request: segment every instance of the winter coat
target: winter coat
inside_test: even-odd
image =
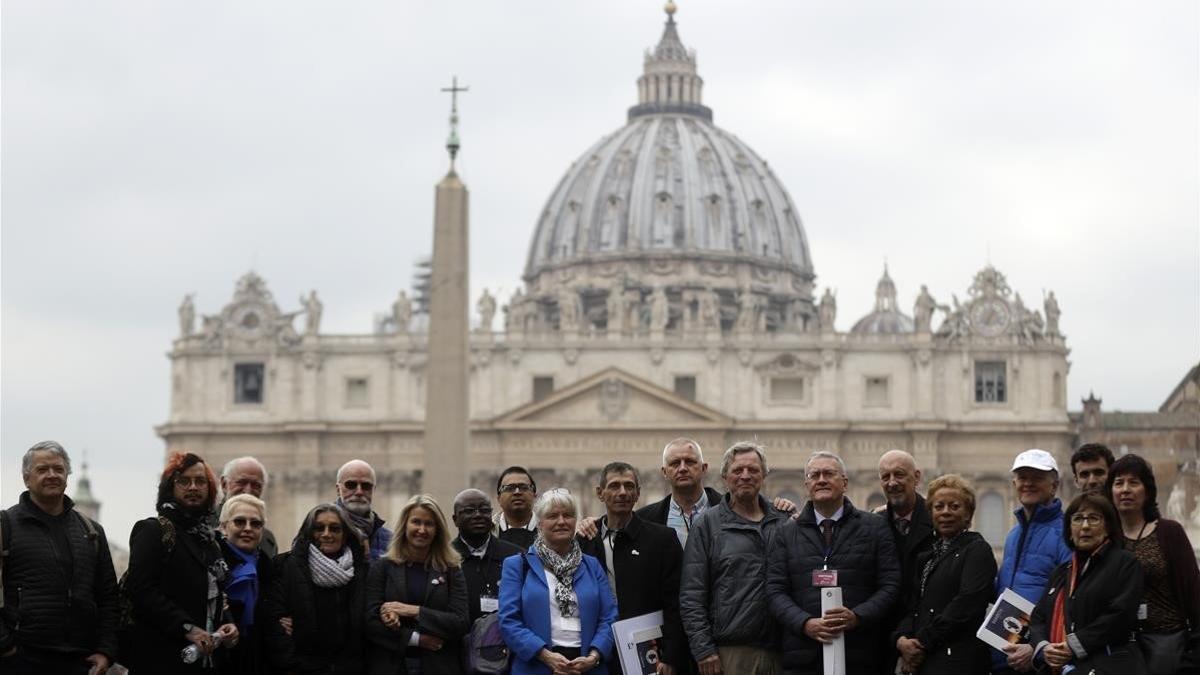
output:
[[[917,638],[924,648],[925,658],[918,672],[922,675],[958,675],[962,673],[987,673],[990,661],[987,645],[976,638],[976,631],[981,624],[991,601],[997,567],[991,547],[979,533],[966,531],[951,542],[949,551],[935,564],[926,581],[924,594],[920,592],[923,569],[934,553],[930,549],[916,559],[914,575],[911,585],[914,590],[903,618],[890,638],[893,645],[899,637]]]
[[[372,563],[366,583],[366,631],[368,642],[368,674],[373,675],[392,675],[406,673],[405,660],[410,637],[414,631],[439,637],[444,641],[441,649],[436,651],[419,649],[423,672],[428,675],[458,675],[461,671],[461,641],[468,629],[467,586],[461,568],[453,567],[443,572],[429,568],[423,597],[410,597],[407,586],[405,565],[385,558]],[[421,606],[415,622],[405,620],[398,631],[385,626],[380,616],[381,606],[390,600]]]
[[[841,588],[843,606],[853,611],[858,618],[857,628],[844,633],[848,672],[879,671],[883,655],[877,647],[882,643],[881,632],[890,632],[891,626],[884,625],[899,597],[900,566],[888,524],[882,516],[858,510],[845,498],[842,516],[835,526],[833,544],[827,558],[823,538],[812,503],[806,504],[799,518],[780,527],[770,548],[766,589],[770,612],[782,628],[783,667],[786,672],[823,673],[821,644],[806,635],[803,630],[806,620],[822,617],[820,587],[812,585],[812,572],[826,567],[837,572],[837,585]]]
[[[647,521],[666,526],[670,510],[670,505],[673,498],[669,492],[663,499],[643,507],[636,511],[637,515]],[[710,506],[715,506],[721,501],[722,497],[721,493],[710,487],[705,487],[704,490],[707,496]]]
[[[549,675],[551,671],[536,657],[542,648],[551,645],[550,597],[545,568],[535,549],[531,548],[524,554],[507,558],[503,565],[499,614],[502,635],[512,654],[512,675]],[[601,672],[609,659],[617,658],[611,626],[617,619],[617,607],[604,570],[594,557],[584,554],[573,576],[573,585],[577,598],[580,626],[581,655],[588,656],[593,648],[600,652],[601,666],[591,672]]]
[[[683,553],[674,531],[664,526],[647,522],[634,514],[626,525],[613,539],[613,562],[616,573],[616,593],[618,617],[622,620],[661,610],[664,615],[663,649],[659,652],[663,661],[675,667],[678,671],[687,672],[691,659],[679,614],[679,588]],[[598,532],[596,538],[580,540],[582,551],[596,558],[607,573],[605,545]],[[622,673],[619,658],[609,659],[609,672],[618,675]]]
[[[263,607],[265,638],[270,659],[276,671],[301,675],[360,675],[365,672],[365,642],[363,636],[366,610],[364,590],[369,566],[365,560],[354,565],[354,577],[345,586],[338,588],[320,588],[313,583],[306,552],[300,554],[289,552],[281,553],[274,561],[273,579]],[[279,623],[279,618],[292,618],[292,631],[289,637]]]
[[[485,591],[498,601],[503,560],[513,555],[520,555],[521,549],[490,534],[483,559],[471,556],[469,548],[459,537],[451,543],[462,558],[462,568],[467,587],[469,621],[470,625],[483,614],[480,605],[480,599]]]
[[[271,561],[265,554],[260,552],[256,564],[258,583],[258,596],[255,608],[255,621],[248,631],[243,631],[239,625],[239,634],[237,644],[228,651],[222,671],[222,675],[265,675],[270,672],[268,662],[264,633],[269,624],[264,609],[265,597],[271,585],[273,573]],[[230,622],[240,624],[246,608],[243,603],[230,597],[228,601],[230,612]],[[231,571],[242,562],[241,558],[228,549],[230,545],[227,541],[222,548],[225,561]]]
[[[223,553],[215,539],[204,539],[181,526],[177,510],[165,509],[163,514],[174,522],[174,544],[164,559],[163,530],[157,516],[136,522],[131,533],[129,565],[125,583],[132,602],[134,625],[132,631],[133,653],[121,658],[130,661],[134,675],[199,673],[203,671],[201,660],[189,665],[181,662],[180,652],[189,645],[183,624],[191,624],[202,629],[206,628],[209,581],[209,570],[223,568]],[[227,573],[218,578],[218,614],[212,626],[214,630],[227,620],[220,608],[224,606],[223,587]],[[228,653],[223,647],[214,651],[214,663],[219,666]]]
[[[715,653],[720,645],[739,645],[778,648],[778,630],[767,607],[767,551],[776,532],[787,520],[787,514],[776,510],[760,494],[759,503],[765,517],[758,524],[747,520],[734,512],[728,495],[711,507],[692,525],[685,550],[680,595],[680,611],[693,659],[699,661]]]
[[[14,646],[82,656],[100,652],[113,659],[117,650],[116,634],[119,612],[117,584],[107,540],[103,529],[92,520],[86,523],[69,498],[64,497],[64,511],[60,516],[50,517],[33,504],[28,492],[23,492],[16,505],[6,510],[3,526],[3,548],[9,553],[4,560],[4,608],[0,612],[0,654]],[[50,535],[50,527],[65,527],[71,563],[71,579],[65,577],[58,559],[69,552],[57,550],[57,537]]]
[[[1140,565],[1133,554],[1110,545],[1094,555],[1077,583],[1074,595],[1068,596],[1065,606],[1067,643],[1076,656],[1073,660],[1077,673],[1143,675],[1146,671],[1140,652],[1132,638],[1143,588],[1143,576]],[[1072,563],[1068,562],[1055,569],[1032,615],[1029,630],[1029,643],[1035,647],[1035,660],[1040,663],[1043,644],[1048,641],[1054,605],[1059,594],[1069,591],[1069,576]]]
[[[995,598],[1010,588],[1030,602],[1037,604],[1055,567],[1070,560],[1071,552],[1063,538],[1063,518],[1061,501],[1056,498],[1050,502],[1036,507],[1032,519],[1028,519],[1023,508],[1019,506],[1014,512],[1018,522],[1006,537],[1002,562],[996,580]],[[1006,666],[1006,656],[993,648],[992,653],[993,670]]]

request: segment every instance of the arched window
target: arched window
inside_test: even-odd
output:
[[[1009,520],[1003,497],[995,492],[987,492],[979,499],[978,506],[974,519],[975,529],[994,547],[1002,546],[1008,529]]]

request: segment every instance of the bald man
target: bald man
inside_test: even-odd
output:
[[[454,498],[452,518],[460,534],[451,542],[462,558],[462,569],[466,580],[469,616],[472,623],[480,616],[498,611],[499,586],[504,559],[512,555],[520,555],[520,547],[492,535],[492,505],[486,494],[476,489],[466,489]]]
[[[935,540],[932,522],[925,500],[917,491],[922,476],[912,455],[905,451],[896,449],[884,453],[879,460],[878,469],[881,487],[887,503],[875,512],[885,516],[895,541],[895,547],[901,566],[901,583],[899,601],[886,622],[893,627],[901,619],[915,585],[917,558],[922,552],[930,550]],[[888,637],[886,648],[894,653],[895,648]],[[895,664],[894,657],[888,663]]]
[[[338,497],[336,503],[345,509],[353,522],[369,543],[369,556],[372,561],[378,560],[385,554],[392,536],[392,531],[386,527],[384,519],[372,510],[374,490],[377,484],[375,471],[366,461],[355,459],[343,465],[337,472],[336,485]]]

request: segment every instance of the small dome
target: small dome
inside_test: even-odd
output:
[[[891,334],[910,333],[914,331],[914,324],[913,319],[898,310],[896,300],[896,289],[885,264],[883,275],[877,285],[875,310],[858,320],[850,331],[856,334]]]

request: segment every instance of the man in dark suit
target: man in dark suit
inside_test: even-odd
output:
[[[664,618],[663,637],[660,644],[658,674],[665,675],[690,672],[690,658],[679,614],[679,592],[682,550],[674,533],[665,526],[648,522],[633,512],[640,493],[640,484],[636,468],[624,462],[610,462],[601,472],[596,494],[605,507],[607,513],[599,520],[597,536],[580,539],[583,552],[597,558],[606,571],[617,602],[619,618],[623,620],[662,610]],[[615,655],[608,662],[609,672],[615,675],[622,673],[619,656]]]
[[[453,520],[460,534],[451,543],[462,558],[462,567],[467,584],[469,618],[472,623],[482,615],[498,611],[499,586],[504,558],[521,553],[521,549],[492,535],[492,507],[486,495],[477,489],[466,489],[456,496],[453,505]]]
[[[901,580],[899,600],[885,622],[888,634],[881,646],[890,655],[887,665],[889,673],[899,655],[890,639],[890,632],[903,617],[907,604],[916,584],[916,562],[918,554],[930,550],[936,538],[931,518],[924,498],[917,493],[917,487],[920,482],[921,474],[912,455],[902,450],[890,450],[881,456],[878,467],[881,488],[887,500],[885,506],[878,508],[875,512],[885,517],[892,533],[901,568]]]
[[[686,545],[687,535],[693,521],[708,508],[720,502],[722,496],[717,490],[703,486],[709,465],[704,461],[700,444],[693,440],[681,437],[671,441],[664,447],[661,471],[670,488],[670,493],[661,500],[637,510],[637,515],[646,521],[667,526],[676,532],[681,546]]]

